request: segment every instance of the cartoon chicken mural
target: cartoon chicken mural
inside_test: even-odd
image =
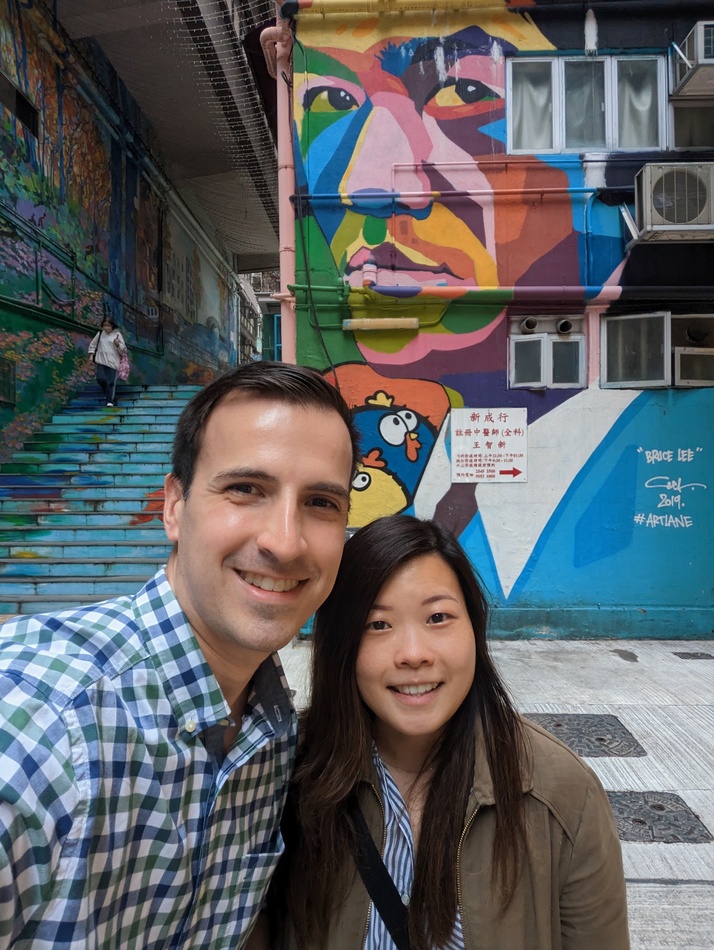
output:
[[[402,512],[410,508],[437,438],[439,429],[447,415],[449,407],[449,397],[441,385],[425,380],[392,380],[382,377],[365,364],[343,364],[326,377],[339,387],[353,411],[353,418],[360,435],[362,459],[352,485],[349,528],[360,527],[383,515]]]

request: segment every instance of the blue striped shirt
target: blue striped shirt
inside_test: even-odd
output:
[[[386,827],[386,838],[383,861],[405,904],[409,903],[413,886],[415,858],[414,841],[407,808],[393,778],[373,746],[373,758],[381,788]],[[394,942],[376,909],[370,904],[369,924],[364,950],[397,950]],[[458,907],[453,932],[441,950],[464,950],[464,943],[461,917]]]
[[[0,627],[0,946],[20,946],[26,950],[64,950],[242,948],[262,904],[267,885],[283,847],[279,824],[296,741],[295,715],[277,656],[266,660],[255,674],[239,733],[224,758],[221,745],[231,712],[162,570],[137,595],[56,614],[16,619]]]

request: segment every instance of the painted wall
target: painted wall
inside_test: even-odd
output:
[[[0,424],[4,437],[0,452],[1,462],[94,375],[85,353],[103,315],[111,315],[121,326],[132,351],[133,367],[130,382],[202,383],[236,362],[239,283],[236,275],[192,221],[167,181],[158,178],[151,156],[141,142],[151,142],[151,129],[97,45],[82,45],[84,65],[32,0],[0,0],[0,69],[39,110],[39,133],[36,137],[8,109],[0,106],[0,356],[16,363],[16,405],[0,404]],[[109,104],[100,89],[111,89],[113,101]]]
[[[312,14],[304,8],[295,19],[293,129],[296,168],[298,361],[319,367],[337,381],[351,403],[363,438],[363,464],[353,487],[353,528],[385,513],[400,511],[436,517],[456,530],[489,589],[496,635],[707,637],[714,633],[712,556],[714,552],[713,433],[714,389],[604,389],[600,379],[600,326],[604,315],[669,309],[673,314],[714,313],[711,291],[714,244],[637,245],[629,253],[620,204],[633,205],[634,176],[647,160],[713,160],[714,152],[506,155],[506,59],[524,54],[634,49],[665,53],[672,39],[684,37],[695,21],[647,14],[600,20],[592,15],[540,16],[537,2],[522,16],[489,2],[464,12],[391,14],[375,5],[374,15]],[[509,482],[453,483],[450,456],[451,409],[527,409],[527,477]],[[587,381],[582,388],[510,389],[508,375],[509,327],[527,316],[575,319],[587,342]],[[344,330],[342,320],[418,317],[419,330]]]

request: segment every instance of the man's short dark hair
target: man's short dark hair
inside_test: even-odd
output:
[[[206,386],[189,401],[179,418],[173,442],[172,463],[172,474],[179,483],[184,497],[188,496],[192,482],[205,428],[213,411],[229,395],[237,392],[253,398],[299,406],[337,412],[345,423],[350,437],[353,455],[353,474],[360,459],[359,438],[350,410],[340,392],[317,371],[307,367],[274,361],[257,361],[240,365]]]

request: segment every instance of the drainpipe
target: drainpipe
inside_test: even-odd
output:
[[[638,3],[634,0],[581,0],[581,2],[544,2],[539,0],[535,8],[531,3],[512,0],[506,11],[510,12],[538,14],[542,11],[555,15],[562,13],[585,13],[589,8],[601,13],[630,14],[639,17],[647,16],[659,12],[672,17],[701,12],[709,18],[712,8],[711,0],[647,0],[646,4]]]
[[[284,17],[293,17],[302,12],[318,13],[324,15],[332,13],[348,14],[398,14],[420,11],[436,11],[449,12],[470,10],[476,15],[480,13],[523,13],[528,14],[546,12],[554,15],[580,13],[585,14],[589,8],[600,12],[631,13],[637,16],[658,12],[670,15],[681,15],[700,11],[708,17],[711,11],[711,0],[652,0],[647,0],[646,8],[635,0],[574,0],[568,3],[557,0],[537,0],[537,4],[530,0],[491,0],[483,0],[476,6],[472,0],[286,0],[278,9]]]
[[[653,301],[666,305],[667,301],[710,301],[714,296],[714,285],[681,286],[659,285],[636,286],[613,284],[600,285],[525,285],[509,287],[477,287],[429,286],[420,290],[419,299],[426,301],[432,298],[457,301],[466,292],[476,292],[479,296],[477,302],[484,305],[500,304],[514,306],[563,303],[567,304],[617,301],[626,293],[628,302]],[[364,287],[350,287],[350,294],[363,295],[367,301],[374,302],[375,292],[385,297],[414,299],[413,287],[374,284]]]
[[[266,28],[261,32],[260,41],[269,74],[276,79],[277,89],[278,178],[280,291],[271,297],[281,302],[282,361],[296,363],[296,327],[295,298],[288,288],[295,283],[295,218],[291,198],[294,192],[295,174],[292,144],[292,128],[290,110],[290,81],[291,67],[290,60],[293,38],[287,22],[282,18],[278,7],[275,26]]]

